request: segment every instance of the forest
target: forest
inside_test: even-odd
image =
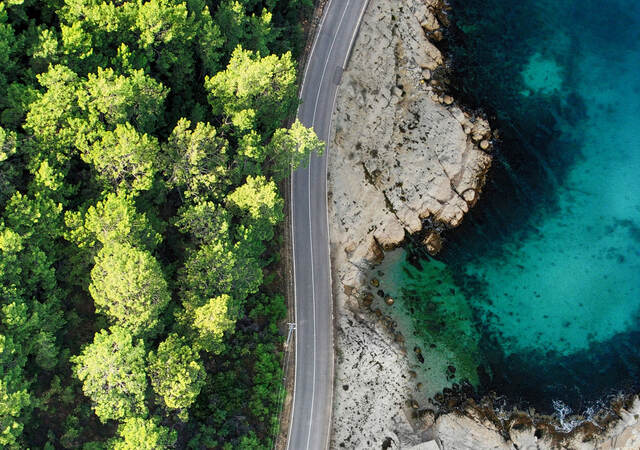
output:
[[[279,327],[286,316],[281,257],[284,202],[279,190],[291,169],[307,162],[309,154],[324,149],[314,132],[293,120],[298,104],[297,62],[306,38],[301,23],[313,10],[313,0],[7,0],[0,2],[0,448],[168,449],[272,449],[281,405],[283,336]]]

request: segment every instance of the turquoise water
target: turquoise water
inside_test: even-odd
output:
[[[459,98],[488,112],[503,138],[496,144],[494,167],[481,200],[459,229],[447,233],[445,250],[434,261],[416,249],[391,255],[385,264],[383,285],[398,299],[395,308],[411,314],[415,342],[419,343],[426,361],[422,364],[429,393],[467,377],[480,391],[494,390],[513,403],[532,405],[539,411],[551,412],[560,400],[576,413],[616,392],[637,389],[640,378],[640,2],[630,1],[456,1],[452,2],[453,31],[446,50],[455,60],[451,75]]]

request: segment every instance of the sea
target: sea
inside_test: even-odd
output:
[[[439,45],[449,58],[448,76],[452,95],[467,108],[486,115],[499,134],[492,147],[493,164],[480,200],[457,229],[444,231],[444,250],[434,257],[427,255],[420,243],[409,240],[405,248],[388,252],[382,265],[374,270],[385,296],[394,297],[394,306],[379,306],[394,317],[406,335],[406,347],[418,374],[420,395],[428,399],[456,383],[469,382],[479,394],[494,393],[509,407],[532,408],[543,414],[588,414],[620,394],[638,392],[640,380],[640,1],[634,0],[451,0],[449,34]]]

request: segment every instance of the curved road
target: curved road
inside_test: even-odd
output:
[[[287,450],[328,449],[331,420],[333,385],[333,335],[331,273],[330,267],[326,185],[328,141],[337,88],[368,0],[329,0],[322,17],[303,77],[301,95],[302,102],[297,115],[304,125],[313,127],[320,138],[327,143],[327,147],[323,156],[312,155],[308,168],[301,168],[293,173],[291,184],[291,208],[294,261],[294,287],[296,322],[296,362],[292,414],[287,444]]]

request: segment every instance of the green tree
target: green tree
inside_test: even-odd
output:
[[[3,102],[8,84],[13,73],[16,69],[15,59],[16,45],[16,37],[12,26],[8,22],[8,17],[5,4],[0,4],[0,110],[4,106]]]
[[[76,141],[76,128],[73,124],[74,120],[78,118],[81,112],[78,103],[77,92],[81,85],[79,77],[68,67],[61,65],[54,65],[46,72],[37,76],[40,85],[44,88],[44,92],[39,93],[30,105],[26,116],[25,129],[36,141],[37,145],[32,147],[32,154],[48,153],[53,151],[57,152],[59,158],[68,157]],[[37,159],[42,160],[48,159],[44,156]]]
[[[164,108],[163,104],[168,93],[167,89],[160,83],[148,75],[142,70],[134,70],[128,75],[118,75],[112,68],[104,69],[99,68],[96,74],[89,74],[83,89],[78,92],[78,103],[85,113],[90,124],[103,124],[107,130],[112,130],[118,125],[129,123],[143,134],[147,133],[151,134],[161,125]]]
[[[175,224],[181,232],[189,235],[191,240],[198,245],[218,239],[221,236],[228,236],[230,224],[230,215],[226,209],[217,205],[212,202],[201,202],[181,208]]]
[[[195,318],[193,324],[198,336],[197,343],[199,347],[208,352],[219,353],[223,348],[223,338],[225,333],[233,333],[236,321],[239,315],[238,306],[229,295],[225,294],[209,299],[205,304],[195,309],[194,314]]]
[[[270,53],[268,48],[273,42],[277,36],[277,32],[271,27],[272,15],[267,9],[263,9],[258,17],[255,13],[249,14],[244,3],[232,0],[223,0],[218,8],[215,16],[215,20],[226,40],[224,47],[227,53],[231,53],[240,43],[246,48],[260,53],[266,55]]]
[[[118,420],[143,415],[146,411],[144,404],[145,392],[147,385],[145,369],[145,352],[142,342],[133,343],[131,334],[122,328],[114,327],[110,331],[102,330],[95,335],[93,343],[85,347],[80,355],[71,358],[71,362],[75,364],[74,371],[79,380],[83,383],[84,394],[92,400],[94,412],[104,423],[110,419]]]
[[[192,76],[194,71],[194,59],[190,54],[190,44],[196,37],[196,26],[193,15],[189,16],[185,3],[180,3],[170,0],[151,0],[140,4],[135,21],[135,29],[138,35],[138,45],[145,53],[146,58],[151,61],[155,61],[155,67],[162,74],[177,77]]]
[[[312,128],[306,128],[297,120],[287,129],[283,128],[276,130],[267,148],[266,163],[268,168],[277,181],[284,179],[294,170],[302,165],[306,167],[310,156],[314,151],[320,155],[324,149],[324,144],[317,136]]]
[[[113,450],[161,450],[174,448],[177,437],[177,433],[159,424],[159,420],[156,418],[147,419],[138,417],[131,417],[118,426],[118,439],[114,440],[113,445]]]
[[[209,197],[220,197],[228,184],[227,173],[228,158],[227,153],[227,142],[223,137],[219,136],[216,129],[209,124],[198,123],[194,129],[190,129],[191,123],[185,119],[180,119],[163,148],[164,159],[163,163],[165,175],[169,186],[176,188],[187,198],[202,199]]]
[[[181,280],[183,299],[189,310],[201,306],[211,298],[224,294],[228,294],[239,301],[244,300],[248,294],[257,292],[262,282],[262,272],[259,262],[254,258],[244,256],[233,244],[223,237],[217,239],[202,245],[196,250],[191,250],[183,268]]]
[[[265,136],[269,136],[295,109],[298,103],[295,65],[290,52],[281,56],[271,55],[263,57],[256,53],[238,47],[233,53],[226,70],[206,79],[205,85],[209,92],[208,99],[214,113],[228,117],[238,130],[246,132],[255,127]]]
[[[24,378],[23,369],[26,359],[20,349],[15,345],[10,337],[0,334],[0,445],[4,448],[21,448],[20,439],[25,423],[25,414],[31,407],[33,400],[28,391],[28,384]]]
[[[147,334],[155,332],[158,325],[160,315],[170,300],[170,295],[159,263],[149,252],[135,248],[128,244],[122,244],[115,242],[109,242],[97,253],[95,265],[91,272],[92,282],[88,288],[95,302],[97,311],[105,313],[113,323],[127,330],[133,335]]]
[[[83,75],[96,70],[99,67],[109,67],[121,42],[130,42],[136,39],[132,29],[137,9],[136,2],[116,2],[85,0],[64,0],[64,6],[57,11],[61,24],[61,46],[67,64]],[[145,65],[148,61],[140,60],[141,64]]]
[[[21,174],[20,165],[16,158],[17,148],[17,136],[15,132],[7,131],[0,127],[0,208],[2,208],[8,199],[12,196],[16,189],[16,184],[19,180]]]
[[[173,410],[178,410],[180,419],[187,421],[187,408],[193,403],[200,392],[205,380],[205,371],[197,352],[188,345],[184,339],[175,334],[171,334],[159,346],[157,352],[151,352],[148,358],[149,366],[148,371],[154,391],[162,400],[166,407]]]
[[[138,133],[129,123],[123,125],[117,124],[113,132],[109,131],[104,132],[99,139],[93,144],[88,152],[83,155],[86,161],[92,163],[101,178],[115,188],[121,188],[131,192],[150,189],[153,183],[153,179],[157,169],[157,156],[159,149],[156,139],[145,134]]]
[[[253,177],[249,176],[244,184],[227,196],[227,204],[234,215],[240,218],[240,225],[235,229],[240,244],[238,248],[245,251],[248,256],[258,257],[263,253],[264,249],[263,241],[271,241],[274,235],[274,226],[284,219],[283,206],[284,202],[278,193],[277,187],[273,181],[267,181],[264,176]]]
[[[80,211],[76,212],[66,211],[65,216],[65,222],[69,230],[65,235],[68,240],[75,243],[81,248],[95,248],[98,242],[104,245],[113,242],[127,244],[144,248],[151,251],[160,243],[162,236],[153,230],[145,214],[137,211],[132,195],[121,192],[107,194],[105,198],[94,206],[90,206],[84,215]]]
[[[269,414],[274,412],[273,406],[278,404],[278,397],[282,383],[282,377],[283,375],[279,360],[275,355],[274,349],[272,345],[258,344],[255,351],[256,360],[254,366],[253,386],[251,398],[249,404],[252,411],[260,421],[266,422],[270,419]]]

